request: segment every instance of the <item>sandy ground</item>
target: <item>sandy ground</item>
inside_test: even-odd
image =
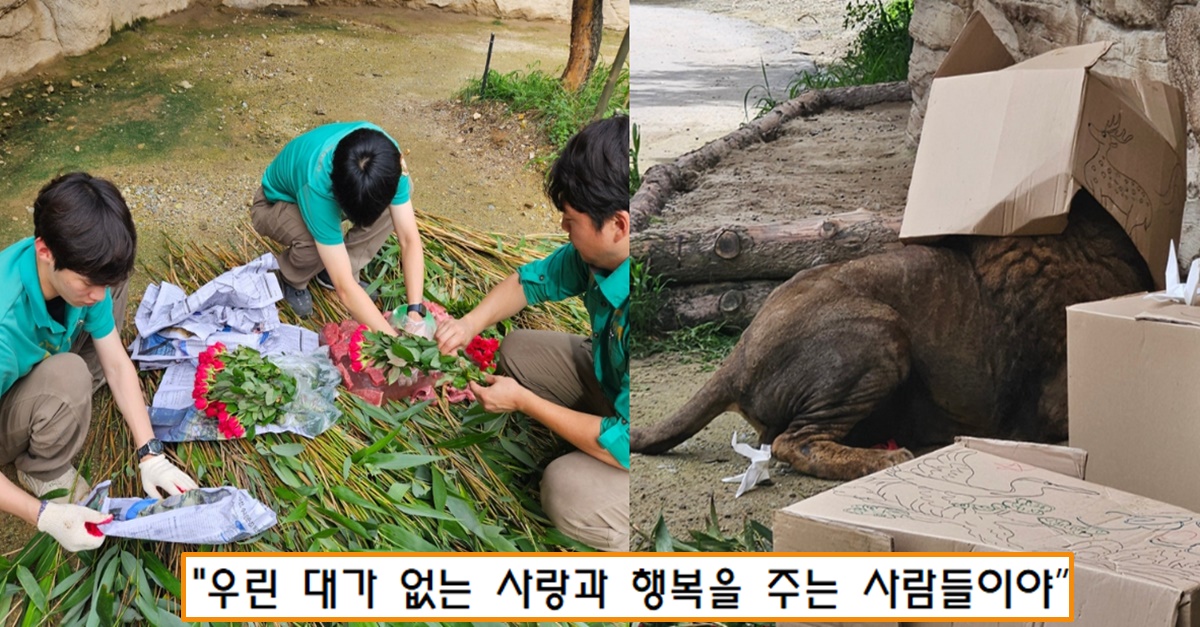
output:
[[[32,233],[29,208],[39,188],[53,173],[81,169],[113,180],[125,195],[139,229],[139,261],[156,263],[166,236],[227,240],[247,223],[248,206],[263,169],[293,135],[326,122],[368,119],[388,130],[403,147],[413,180],[416,209],[455,219],[474,229],[520,234],[556,232],[560,217],[544,197],[540,172],[531,160],[550,151],[527,120],[507,118],[486,107],[482,112],[451,100],[469,77],[481,75],[490,33],[497,34],[491,68],[504,74],[536,63],[547,72],[560,72],[568,54],[568,24],[493,20],[438,11],[364,7],[284,9],[248,12],[221,7],[198,6],[115,36],[111,42],[86,56],[59,61],[21,82],[0,89],[0,246]],[[23,546],[34,530],[10,516],[0,513],[0,553]],[[601,58],[612,61],[622,33],[606,32]],[[134,274],[129,308],[139,302],[146,275]]]
[[[780,101],[794,75],[837,58],[852,38],[841,26],[845,2],[826,0],[798,3],[785,0],[636,0],[631,5],[631,72],[634,78],[631,93],[631,115],[642,136],[639,169],[671,160],[733,130],[747,120],[747,100],[753,118],[755,100],[768,92]],[[703,33],[703,37],[686,34]]]
[[[895,215],[903,210],[914,154],[903,146],[908,110],[906,102],[873,106],[859,111],[829,111],[813,117],[788,121],[777,140],[733,153],[701,176],[694,190],[674,196],[661,216],[667,225],[698,225],[716,223],[780,222],[803,217],[865,209]],[[739,532],[747,518],[770,525],[775,510],[834,486],[835,482],[813,479],[777,462],[771,465],[772,482],[735,499],[736,484],[720,482],[745,470],[748,460],[733,451],[730,440],[736,431],[740,440],[757,446],[757,439],[748,423],[737,414],[725,413],[688,441],[663,456],[632,456],[631,519],[634,527],[647,533],[661,514],[675,537],[687,539],[686,531],[707,527],[710,494],[714,499],[719,523],[726,532]],[[649,425],[665,419],[686,402],[710,376],[715,364],[685,363],[678,354],[661,354],[633,361],[631,368],[631,408],[633,425]]]

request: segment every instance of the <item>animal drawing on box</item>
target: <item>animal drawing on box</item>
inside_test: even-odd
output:
[[[1011,477],[1010,473],[992,468],[995,462],[973,450],[962,449],[942,452],[921,458],[913,465],[887,469],[863,483],[844,486],[841,493],[862,502],[845,508],[848,513],[879,518],[908,518],[921,523],[923,529],[938,525],[952,525],[960,528],[962,532],[989,546],[1017,548],[1012,542],[1018,528],[1037,529],[1061,536],[1090,537],[1094,530],[1083,524],[1077,524],[1056,517],[1053,506],[1046,502],[1052,493],[1063,493],[1087,497],[1100,496],[1097,492],[1028,476]]]
[[[1097,142],[1096,152],[1085,164],[1084,181],[1088,189],[1104,206],[1117,210],[1123,217],[1122,226],[1136,243],[1141,244],[1152,223],[1155,205],[1152,198],[1142,185],[1116,167],[1110,159],[1111,153],[1135,138],[1121,124],[1121,115],[1118,113],[1108,120],[1102,128],[1088,122],[1088,132]],[[1158,193],[1159,205],[1166,204],[1173,198],[1182,172],[1182,166],[1177,163],[1165,188]]]
[[[653,425],[639,425],[631,431],[632,451],[661,454],[691,437],[725,410],[739,412],[758,431],[761,444],[771,444],[773,456],[817,477],[848,480],[912,459],[910,451],[868,448],[892,438],[905,447],[945,444],[958,434],[1060,442],[1067,436],[1066,306],[1154,289],[1146,263],[1117,221],[1083,190],[1073,199],[1066,229],[1060,235],[1021,237],[953,236],[933,245],[913,245],[856,260],[804,270],[774,290],[719,370],[677,412]]]

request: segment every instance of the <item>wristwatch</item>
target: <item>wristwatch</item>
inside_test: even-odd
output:
[[[161,455],[164,451],[164,447],[162,442],[156,438],[152,438],[136,450],[135,455],[139,460],[148,455]]]
[[[428,311],[423,303],[418,303],[416,304],[409,304],[407,307],[407,312],[411,313],[413,312],[417,313],[423,317],[427,315]]]

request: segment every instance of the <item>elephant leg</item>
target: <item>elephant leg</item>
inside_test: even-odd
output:
[[[849,427],[841,425],[809,425],[800,429],[782,434],[774,440],[771,451],[772,455],[788,463],[798,471],[824,479],[852,480],[913,459],[913,454],[906,449],[891,450],[858,448],[838,443],[849,431]]]

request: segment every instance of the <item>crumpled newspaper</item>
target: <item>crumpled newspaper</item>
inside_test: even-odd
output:
[[[275,512],[245,491],[235,487],[197,488],[165,499],[109,498],[108,493],[111,481],[105,481],[96,485],[82,504],[91,509],[113,515],[113,521],[98,527],[107,536],[190,544],[226,544],[251,538],[274,526],[278,520]],[[136,512],[144,507],[145,511],[140,517]]]
[[[754,489],[758,484],[770,481],[769,472],[769,462],[771,458],[770,445],[766,444],[756,449],[745,443],[738,442],[736,430],[733,434],[731,443],[734,451],[745,457],[749,458],[750,464],[746,471],[738,475],[721,479],[724,483],[740,482],[734,498],[739,497],[750,490]]]

